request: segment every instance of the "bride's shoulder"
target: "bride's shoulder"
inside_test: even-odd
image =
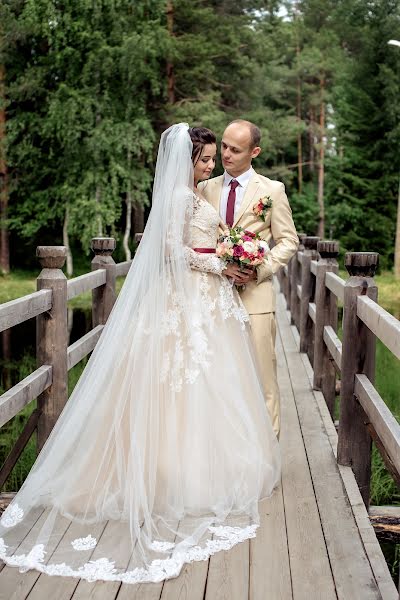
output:
[[[215,210],[209,201],[201,192],[197,191],[196,190],[195,196],[194,205],[196,209],[202,208],[205,210],[209,210],[210,208],[213,212]]]

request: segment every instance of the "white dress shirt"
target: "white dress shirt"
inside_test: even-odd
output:
[[[230,183],[234,178],[239,184],[236,188],[236,196],[234,217],[235,219],[240,209],[240,206],[244,196],[248,184],[254,172],[252,166],[251,168],[237,177],[233,177],[225,171],[221,196],[220,209],[220,216],[223,222],[226,223],[226,214],[228,197],[230,189]]]

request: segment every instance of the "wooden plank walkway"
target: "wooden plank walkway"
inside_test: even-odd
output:
[[[261,503],[261,526],[255,538],[238,545],[230,551],[216,554],[207,562],[198,562],[186,566],[178,578],[166,582],[130,586],[113,582],[88,583],[80,580],[45,576],[33,571],[21,575],[16,569],[5,567],[0,571],[0,600],[81,600],[85,599],[108,600],[292,600],[394,600],[398,597],[350,468],[337,466],[335,455],[337,436],[322,395],[311,390],[311,367],[305,355],[298,352],[298,334],[290,325],[282,297],[279,293],[277,314],[278,332],[277,347],[278,371],[282,402],[282,422],[281,445],[283,464],[282,483],[271,498]],[[118,538],[118,524],[109,523],[103,532],[98,532],[100,542],[95,552],[101,554],[112,541]],[[76,526],[60,522],[58,536],[54,541],[54,555],[60,546],[77,535]],[[125,565],[129,560],[128,549],[120,548],[120,565]]]

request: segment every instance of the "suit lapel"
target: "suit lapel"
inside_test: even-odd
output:
[[[241,218],[249,206],[254,202],[257,197],[257,192],[259,191],[261,183],[260,179],[257,173],[254,173],[249,182],[246,188],[244,196],[241,203],[240,209],[238,213],[235,218],[233,225],[236,226],[238,222]],[[261,192],[260,195],[261,198]]]
[[[220,207],[222,190],[223,182],[223,176],[219,176],[208,182],[210,188],[208,196],[210,200],[210,202],[218,213],[220,213]],[[207,183],[206,185],[207,188]]]

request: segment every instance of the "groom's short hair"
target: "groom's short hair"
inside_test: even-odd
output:
[[[236,119],[232,121],[231,121],[228,126],[235,123],[247,125],[250,131],[251,143],[251,148],[254,148],[259,146],[261,141],[261,132],[259,128],[253,123],[247,120],[241,119]]]

